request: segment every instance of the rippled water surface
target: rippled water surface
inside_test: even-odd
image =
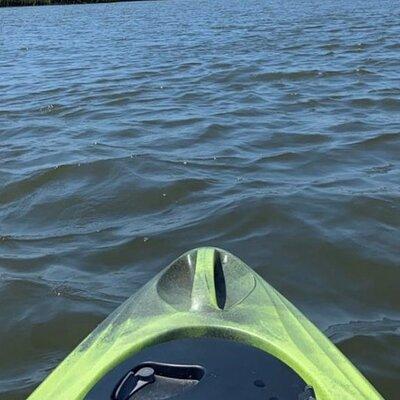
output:
[[[400,368],[400,232],[400,9],[398,1],[318,1],[256,0],[174,1],[29,8],[0,9],[0,400],[22,399],[112,310],[183,251],[207,243],[228,249],[249,263],[325,331],[383,394],[386,399],[398,399]]]

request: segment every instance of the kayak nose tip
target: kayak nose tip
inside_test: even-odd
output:
[[[222,266],[222,259],[224,256],[221,251],[215,248],[199,248],[197,250],[196,265],[191,295],[191,311],[213,310],[224,309],[226,302],[226,286],[225,275]]]
[[[251,293],[256,284],[255,273],[240,260],[224,250],[212,247],[202,247],[190,251],[181,256],[166,269],[158,281],[157,289],[161,298],[174,307],[181,310],[189,310],[193,312],[201,312],[226,310],[238,304]]]

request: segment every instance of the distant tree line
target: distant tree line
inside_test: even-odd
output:
[[[133,1],[131,0],[0,0],[0,7],[24,6],[45,5],[68,4],[73,4],[94,3],[105,3],[123,1]]]

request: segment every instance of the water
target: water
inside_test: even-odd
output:
[[[399,5],[390,1],[226,1],[174,1],[8,9],[0,9],[0,400],[24,399],[43,378],[113,309],[179,254],[195,246],[210,244],[225,248],[247,261],[331,337],[387,399],[398,399],[400,368],[400,234],[400,87]]]

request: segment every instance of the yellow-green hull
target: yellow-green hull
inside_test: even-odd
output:
[[[377,400],[383,398],[340,351],[299,311],[287,300],[238,258],[222,250],[211,248],[202,248],[186,253],[159,274],[117,309],[68,356],[33,393],[27,400],[83,400],[92,387],[109,371],[122,361],[148,346],[172,339],[203,336],[227,338],[254,346],[278,358],[290,367],[306,382],[313,387],[318,400]],[[217,258],[219,271],[215,270]]]

